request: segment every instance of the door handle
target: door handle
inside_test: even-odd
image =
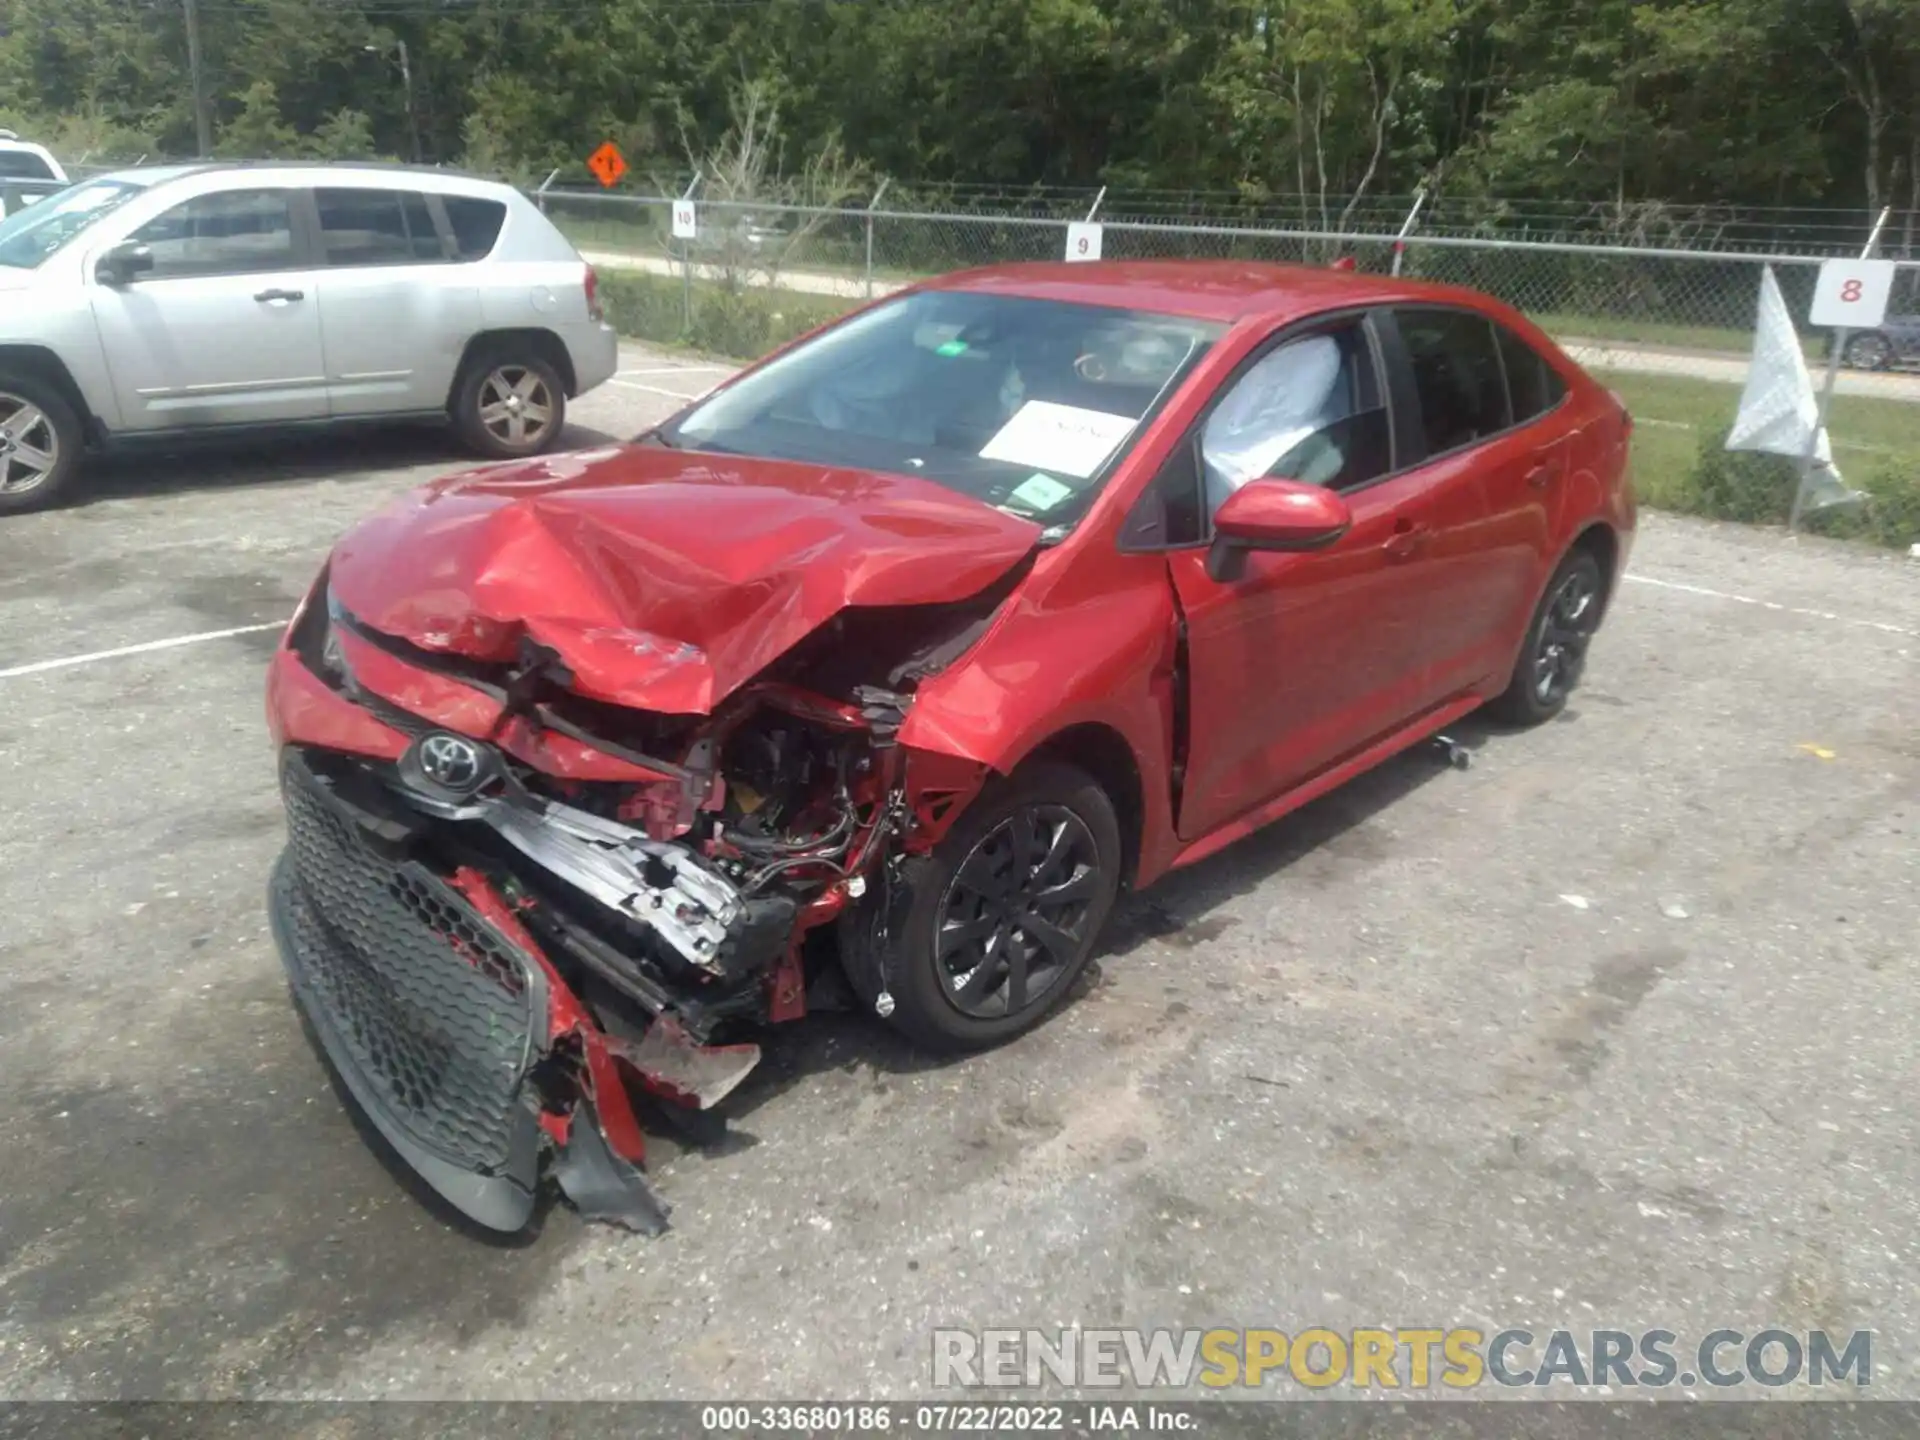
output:
[[[1560,464],[1555,461],[1541,461],[1528,470],[1525,477],[1527,485],[1535,489],[1543,489],[1560,474]]]
[[[1426,543],[1431,533],[1429,527],[1404,519],[1396,521],[1393,532],[1381,547],[1389,557],[1397,560],[1410,558]]]
[[[272,288],[256,293],[253,298],[258,302],[267,303],[280,301],[295,302],[304,300],[304,290],[296,290]]]

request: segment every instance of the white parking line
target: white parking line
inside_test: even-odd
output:
[[[287,619],[168,638],[79,655],[31,663],[0,670],[0,680],[40,673],[243,635],[286,628]]]
[[[655,376],[681,374],[690,374],[698,372],[728,374],[732,372],[728,367],[698,364],[689,364],[657,368],[642,368],[624,369],[617,372],[620,376]]]
[[[682,400],[691,400],[697,398],[700,392],[691,394],[615,377],[605,383],[626,388]]]
[[[1782,613],[1796,614],[1903,636],[1920,638],[1920,631],[1884,622],[1840,615],[1832,612],[1788,605],[1687,583],[1657,578],[1629,572],[1623,579],[1659,588],[1729,601]]]
[[[255,633],[284,628],[285,619],[213,631],[202,632],[0,669],[0,680],[21,677]],[[1920,638],[1920,630],[1804,607],[1791,606],[1693,584],[1632,573],[1622,578],[1635,583],[1848,625],[1911,638]]]

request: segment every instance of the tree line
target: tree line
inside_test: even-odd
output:
[[[1082,186],[1133,192],[1209,192],[1322,205],[1333,220],[1364,197],[1408,193],[1421,184],[1522,200],[1920,209],[1920,0],[361,0],[195,0],[215,152],[225,155],[421,156],[524,177],[579,163],[604,138],[620,144],[641,174],[682,171],[729,135],[744,85],[778,118],[775,162],[796,167],[829,150],[873,174],[950,187]],[[50,140],[69,157],[190,156],[197,149],[184,0],[0,0],[0,124]],[[410,87],[396,63],[405,43]]]

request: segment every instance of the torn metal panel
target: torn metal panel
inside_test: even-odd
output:
[[[602,459],[589,476],[554,481],[542,464],[491,470],[414,492],[363,523],[342,541],[331,562],[331,585],[346,607],[372,628],[430,651],[489,663],[512,663],[526,639],[565,657],[573,692],[593,700],[665,714],[703,715],[844,609],[954,603],[980,592],[1031,554],[1040,527],[923,480],[832,468],[629,446]]]

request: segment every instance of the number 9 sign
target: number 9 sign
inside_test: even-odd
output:
[[[1070,262],[1088,262],[1101,260],[1103,228],[1099,223],[1074,222],[1067,226],[1065,259]]]
[[[1814,327],[1844,329],[1876,328],[1884,318],[1896,268],[1894,262],[1882,260],[1826,260],[1822,264],[1808,320]]]

